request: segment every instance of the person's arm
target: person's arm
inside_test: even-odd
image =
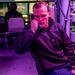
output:
[[[10,12],[6,12],[5,16],[4,17],[6,23],[7,23],[9,18],[10,18],[9,13]]]
[[[19,35],[15,40],[13,44],[13,47],[16,53],[20,54],[25,52],[35,40],[35,33],[37,29],[38,31],[38,24],[37,19],[36,21],[35,19],[31,21],[31,26],[30,30],[28,30],[23,34]]]
[[[14,49],[16,53],[21,54],[25,52],[33,42],[35,40],[35,36],[33,32],[31,30],[27,30],[26,32],[19,35],[18,36],[14,41],[13,44],[13,49]]]
[[[75,73],[75,49],[73,44],[71,40],[67,35],[66,33],[62,28],[61,26],[61,32],[63,45],[64,54],[68,57],[69,61],[70,62],[72,66],[71,67],[72,70],[70,71],[73,73]]]

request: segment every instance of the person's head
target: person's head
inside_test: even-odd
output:
[[[10,10],[12,9],[16,10],[17,8],[17,4],[13,2],[9,4],[11,5],[9,6]]]
[[[36,2],[33,6],[33,8],[34,18],[38,21],[41,26],[42,24],[42,27],[46,29],[48,26],[48,22],[50,15],[49,8],[48,7],[48,3],[40,1],[41,2]]]

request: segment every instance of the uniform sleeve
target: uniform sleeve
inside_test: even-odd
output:
[[[13,49],[14,49],[16,53],[21,54],[25,52],[33,42],[35,40],[35,36],[30,29],[29,31],[27,31],[23,34],[21,34],[14,40],[13,45]]]

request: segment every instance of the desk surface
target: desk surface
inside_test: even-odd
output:
[[[0,47],[0,75],[38,75],[35,62],[32,57],[30,53],[27,51],[26,53],[19,55],[15,53],[13,49],[8,47],[7,49],[7,47],[3,48]]]
[[[15,56],[16,54],[12,48],[8,47],[0,47],[0,57],[4,57],[11,56]]]

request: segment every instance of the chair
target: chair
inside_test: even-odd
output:
[[[23,30],[25,26],[24,23],[24,19],[20,17],[16,18],[10,18],[8,22],[8,31],[10,32],[14,32]]]
[[[8,35],[7,34],[8,44],[11,45],[13,41],[18,34],[18,33],[23,31],[25,27],[24,23],[24,19],[21,17],[17,17],[13,18],[10,18],[8,22],[8,31],[7,33]]]

